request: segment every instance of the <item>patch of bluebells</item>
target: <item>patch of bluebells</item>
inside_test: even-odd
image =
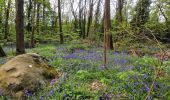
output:
[[[26,90],[25,89],[24,94],[26,97],[30,97],[35,95],[36,94],[28,90]]]
[[[130,71],[132,70],[137,72],[141,75],[129,75],[127,81],[119,81],[119,79],[111,79],[114,77],[109,77],[108,81],[109,80],[114,80],[110,82],[112,87],[110,91],[117,92],[126,92],[130,99],[134,98],[132,99],[141,98],[138,96],[146,96],[146,95],[150,89],[150,85],[152,84],[152,77],[150,77],[154,74],[149,72],[154,70],[152,68],[148,67],[147,62],[145,66],[140,64],[135,64],[133,63],[137,60],[132,57],[124,52],[115,52],[109,51],[107,61],[107,67],[109,70],[113,69],[114,71],[117,67],[118,70],[115,70],[119,72]],[[64,62],[61,68],[61,69],[65,67],[68,69],[63,71],[67,72],[63,77],[58,80],[57,81],[57,86],[55,85],[56,81],[57,80],[53,80],[52,79],[51,84],[53,88],[46,93],[45,96],[51,96],[56,94],[60,94],[62,92],[61,96],[65,97],[69,96],[66,91],[72,87],[70,91],[73,92],[75,87],[74,88],[73,84],[75,83],[67,84],[67,86],[69,85],[69,87],[63,87],[63,84],[65,84],[68,75],[69,73],[69,76],[73,74],[68,71],[72,71],[76,73],[79,70],[85,70],[89,71],[93,70],[94,72],[94,66],[96,67],[97,71],[101,71],[105,70],[104,66],[102,66],[103,64],[103,52],[101,48],[93,48],[89,50],[76,49],[71,53],[67,51],[66,47],[58,47],[53,59],[54,60],[57,58],[61,58],[65,61]],[[154,92],[159,92],[159,94],[161,93],[162,89],[166,87],[159,83],[155,83],[154,86],[154,90],[158,90]],[[106,100],[107,96],[100,96],[99,99],[102,100]],[[113,98],[109,98],[109,95],[108,100]],[[149,97],[152,98],[152,95]],[[80,88],[81,84],[79,87]],[[56,88],[59,87],[61,88]]]

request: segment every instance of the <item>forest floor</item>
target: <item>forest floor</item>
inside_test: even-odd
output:
[[[135,100],[143,100],[147,99],[149,100],[153,99],[158,100],[170,100],[170,60],[167,58],[157,59],[161,56],[158,53],[158,58],[156,58],[156,55],[152,55],[159,49],[153,48],[144,48],[145,54],[138,53],[133,51],[127,51],[125,50],[120,52],[112,51],[108,51],[107,56],[108,54],[107,63],[107,69],[103,69],[103,48],[101,47],[78,44],[61,45],[45,44],[43,45],[39,45],[35,48],[31,49],[26,49],[27,52],[33,52],[41,55],[45,57],[49,60],[49,65],[63,72],[63,76],[59,79],[50,80],[52,81],[48,86],[41,90],[35,93],[26,93],[25,96],[27,96],[29,100],[90,100],[109,100],[114,99],[118,100],[122,99]],[[12,56],[14,53],[14,48],[8,47],[3,48],[7,53],[7,54]],[[0,58],[0,63],[2,64],[6,62],[6,58]],[[2,100],[6,97],[1,97]],[[150,53],[146,53],[147,50]]]

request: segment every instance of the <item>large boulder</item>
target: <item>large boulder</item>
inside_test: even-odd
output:
[[[24,95],[25,91],[36,92],[36,91],[49,83],[49,81],[55,78],[59,77],[59,72],[54,69],[51,67],[49,67],[45,59],[39,55],[29,53],[31,54],[25,54],[17,56],[12,59],[5,64],[0,67],[0,95],[7,95],[13,97],[17,99],[23,98],[25,94]]]

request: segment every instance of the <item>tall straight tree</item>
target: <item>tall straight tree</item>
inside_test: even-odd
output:
[[[32,27],[31,40],[30,46],[32,49],[35,45],[34,40],[35,26],[35,20],[36,6],[36,1],[34,1],[34,5],[32,19]]]
[[[88,18],[87,31],[87,38],[89,35],[90,27],[92,22],[93,12],[94,0],[90,0],[89,5],[89,13]]]
[[[112,34],[110,33],[111,25],[110,10],[110,0],[105,0],[104,15],[104,67],[106,67],[107,63],[107,59],[106,52],[107,54],[107,49],[113,49],[113,47]]]
[[[40,7],[41,5],[38,1],[37,3],[37,14],[36,27],[37,32],[39,35],[39,30],[40,22],[39,24],[40,20]]]
[[[6,13],[5,24],[5,34],[4,39],[8,40],[9,30],[9,24],[8,26],[9,20],[9,13],[11,6],[11,0],[8,0],[8,4],[6,9]]]
[[[61,4],[60,0],[58,0],[58,11],[59,23],[60,36],[60,43],[63,44],[64,42],[63,34],[62,29],[62,25],[61,12]]]
[[[28,21],[27,26],[27,31],[30,32],[31,32],[31,27],[32,29],[31,24],[31,17],[32,5],[32,0],[29,0],[28,8],[26,9],[28,9],[27,13],[28,11],[27,16]]]
[[[124,0],[117,0],[117,4],[116,13],[116,25],[118,25],[122,23],[123,21],[123,17],[122,12],[123,8]]]
[[[24,40],[24,0],[17,0],[15,1],[16,5],[16,55],[17,55],[25,53]]]
[[[110,13],[110,0],[105,0],[104,16],[104,34],[105,38],[104,38],[106,42],[106,45],[107,49],[113,49],[113,44],[111,30],[110,32],[111,26],[111,20],[110,16],[111,18]]]
[[[84,9],[83,13],[82,26],[82,31],[83,39],[87,38],[86,37],[86,33],[85,35],[86,31],[86,8],[87,0],[85,0],[84,3]]]
[[[101,0],[98,0],[96,12],[95,13],[95,32],[98,32],[96,30],[97,30],[99,22],[100,10],[100,6]]]

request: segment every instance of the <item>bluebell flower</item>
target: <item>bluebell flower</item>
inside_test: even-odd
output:
[[[106,94],[105,100],[109,100],[109,96],[107,95]]]
[[[50,83],[52,85],[54,85],[56,83],[56,79],[52,79]]]
[[[112,80],[112,84],[114,84],[114,80]]]
[[[77,58],[77,55],[74,53],[71,54],[66,56],[65,55],[64,59],[72,59]]]
[[[146,86],[145,90],[148,91],[150,90],[148,86]]]
[[[116,56],[120,55],[119,54],[118,52],[113,52],[112,54]]]
[[[65,92],[64,97],[67,97],[67,94]]]
[[[29,97],[33,95],[32,93],[27,90],[25,90],[24,93],[26,97]]]
[[[100,65],[99,70],[105,70],[105,66],[101,66]]]
[[[137,92],[135,88],[133,91],[135,94]]]
[[[55,90],[53,89],[49,91],[51,92],[48,93],[48,96],[52,96],[54,94]]]
[[[149,78],[148,77],[147,73],[146,75],[145,73],[143,77],[145,78],[143,79],[145,79]]]
[[[41,95],[39,100],[43,100],[43,95],[42,97]]]
[[[136,87],[138,84],[139,86],[139,82],[135,82]]]
[[[151,96],[149,95],[147,99],[147,100],[151,100]]]

